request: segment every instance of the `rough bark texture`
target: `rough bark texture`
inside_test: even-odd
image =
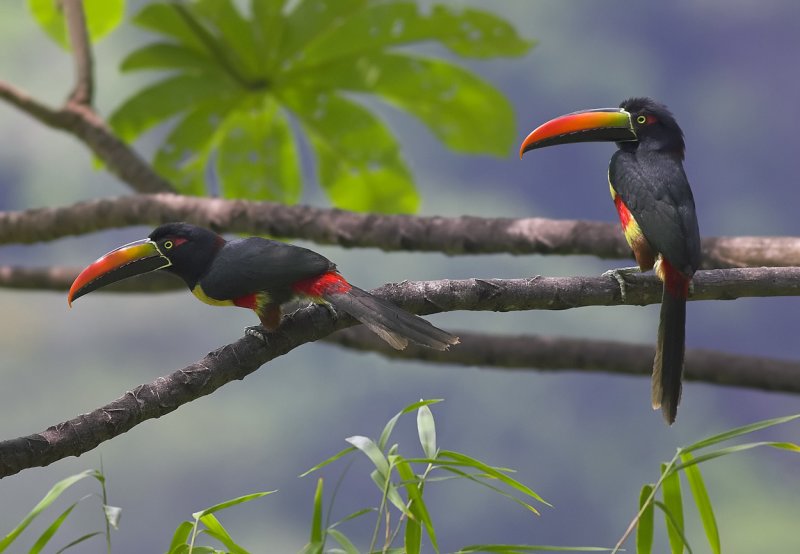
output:
[[[289,206],[274,203],[191,197],[167,194],[156,194],[94,200],[67,207],[34,209],[18,212],[0,212],[0,244],[40,242],[107,229],[138,225],[154,226],[171,221],[186,221],[211,228],[219,232],[234,232],[306,239],[322,244],[335,244],[347,247],[373,247],[388,251],[434,251],[452,255],[501,253],[526,254],[588,255],[612,259],[631,258],[631,253],[617,224],[572,220],[489,218],[469,216],[455,217],[365,214],[299,205]],[[777,266],[800,266],[800,237],[716,237],[703,239],[703,268]]]

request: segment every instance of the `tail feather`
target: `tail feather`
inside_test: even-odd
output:
[[[322,294],[322,298],[339,310],[347,313],[361,322],[396,349],[401,350],[407,346],[409,341],[438,350],[445,350],[450,346],[459,342],[458,338],[436,327],[426,320],[402,309],[389,302],[374,296],[359,288],[352,286],[348,291],[339,290]]]
[[[661,408],[664,417],[668,424],[672,424],[675,420],[682,389],[681,381],[684,363],[685,341],[686,297],[679,291],[672,290],[665,285],[662,297],[656,354],[653,367],[652,382],[652,405],[654,409]]]

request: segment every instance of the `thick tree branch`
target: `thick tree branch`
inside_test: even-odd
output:
[[[388,284],[376,290],[403,305],[407,305],[416,313],[431,313],[462,310],[477,311],[560,310],[589,306],[646,305],[661,302],[662,286],[656,275],[650,274],[626,275],[626,302],[622,302],[619,286],[614,278],[602,276],[548,277],[538,276],[522,279],[486,279],[442,280]],[[800,267],[704,269],[695,274],[690,300],[727,300],[749,297],[800,296]],[[0,287],[27,289],[67,291],[80,270],[74,268],[26,268],[0,265]],[[154,272],[117,283],[96,292],[165,292],[185,289],[185,285],[174,276],[161,272]]]
[[[279,330],[269,335],[269,342],[266,346],[250,336],[212,352],[194,364],[137,388],[105,406],[49,428],[45,432],[0,442],[0,477],[11,475],[27,468],[46,465],[68,456],[77,456],[149,419],[162,416],[193,400],[210,393],[230,381],[243,378],[265,363],[292,350],[299,345],[325,337],[334,331],[355,324],[349,316],[334,320],[328,310],[315,305],[300,310],[286,317]],[[410,282],[386,285],[373,292],[410,311],[422,314],[460,309],[503,311],[535,309],[564,309],[582,305],[608,305],[620,303],[619,288],[611,278],[540,278],[529,279]],[[800,294],[800,268],[754,268],[705,271],[698,273],[694,299],[728,299],[747,295]],[[654,276],[632,275],[627,295],[630,302],[636,304],[654,303],[660,299],[660,284]],[[733,371],[725,383],[735,384]],[[452,350],[455,357],[458,349],[467,346],[457,345]]]
[[[488,369],[513,369],[549,371],[567,370],[590,371],[647,376],[652,372],[654,349],[653,345],[642,345],[613,341],[525,335],[513,336],[500,336],[449,329],[453,333],[461,338],[461,343],[450,351],[442,352],[411,345],[403,351],[394,350],[361,325],[332,333],[325,341],[361,351],[376,352],[391,358],[452,365],[477,366]],[[703,349],[687,349],[685,379],[708,383],[800,394],[800,362],[731,354]]]
[[[76,81],[73,90],[68,99],[68,103],[72,103],[84,106],[91,106],[93,101],[94,87],[94,67],[92,53],[83,4],[83,0],[60,0],[67,26],[69,41],[75,62],[75,73]]]
[[[0,212],[0,244],[39,242],[106,229],[138,225],[154,226],[164,222],[182,220],[226,232],[264,233],[276,236],[307,239],[322,244],[336,244],[346,247],[375,247],[387,251],[435,251],[453,255],[498,253],[533,254],[586,255],[616,259],[632,257],[617,224],[572,220],[489,218],[468,216],[454,217],[366,214],[299,205],[289,206],[273,203],[191,197],[167,194],[157,194],[94,200],[66,207],[37,209],[18,212]],[[703,267],[800,266],[800,237],[716,237],[703,239]]]

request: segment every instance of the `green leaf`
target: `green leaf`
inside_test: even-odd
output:
[[[697,465],[685,466],[685,473],[701,519],[711,550],[715,554],[721,554],[721,547],[719,533],[710,499],[707,492],[701,473]],[[685,453],[680,456],[683,463],[691,462],[692,458],[691,454]]]
[[[301,474],[297,477],[304,477],[341,458],[346,455],[356,451],[357,449],[354,447],[347,447],[339,452]]]
[[[213,60],[205,53],[180,44],[166,43],[151,43],[136,50],[127,55],[120,64],[121,71],[175,69],[180,69],[205,73]]]
[[[399,144],[384,123],[366,109],[338,95],[323,92],[310,94],[306,93],[285,94],[281,98],[298,117],[309,138],[318,163],[319,180],[334,205],[340,208],[358,211],[372,211],[384,213],[407,213],[417,211],[419,204],[419,196],[413,184],[410,172],[400,153]]]
[[[434,404],[442,401],[444,399],[431,399],[427,400],[421,400],[405,407],[388,421],[383,430],[380,436],[378,443],[379,448],[383,451],[398,420],[403,415],[419,409],[420,407]]]
[[[665,517],[665,521],[667,522],[668,530],[671,529],[678,535],[681,551],[685,548],[688,552],[688,554],[694,554],[685,535],[684,529],[680,528],[674,514],[670,510],[664,503],[654,499],[653,505],[661,509]]]
[[[358,550],[352,542],[340,531],[336,529],[328,528],[327,533],[332,537],[341,545],[343,549],[346,554],[359,554]]]
[[[271,490],[273,491],[259,492],[238,497],[212,506],[198,512],[193,513],[192,516],[197,520],[208,514],[212,514],[230,507],[236,505],[248,502],[277,492],[277,490]]]
[[[318,478],[317,485],[314,496],[312,522],[310,537],[310,543],[321,543],[324,548],[322,523],[323,517],[322,509],[323,487],[323,478]]]
[[[361,436],[352,436],[344,439],[349,443],[365,454],[372,462],[376,469],[382,477],[388,479],[390,468],[388,461],[381,451],[373,441],[367,437]]]
[[[724,432],[707,438],[682,448],[680,452],[688,453],[746,434],[777,425],[790,422],[800,418],[800,414],[799,414],[764,420],[729,430]]]
[[[86,21],[87,31],[90,41],[96,42],[119,25],[123,18],[125,10],[125,0],[83,0],[83,8]],[[28,0],[28,7],[39,25],[56,43],[69,51],[70,46],[66,23],[60,0]]]
[[[214,538],[226,547],[228,554],[249,554],[248,551],[236,543],[218,519],[212,514],[206,514],[199,520],[206,528],[203,532]]]
[[[344,57],[375,52],[389,48],[425,41],[439,41],[459,56],[479,58],[490,58],[500,56],[519,56],[528,52],[534,43],[520,38],[511,24],[498,16],[482,10],[457,8],[435,4],[428,15],[421,13],[421,7],[415,2],[384,2],[371,4],[364,9],[348,13],[349,17],[342,17],[339,25],[331,25],[325,33],[317,33],[318,39],[304,49],[302,63],[306,66],[317,66],[324,62]]]
[[[406,518],[405,522],[404,539],[404,544],[403,544],[406,554],[420,554],[421,548],[421,539],[422,535],[421,530],[421,526],[417,520]]]
[[[293,83],[305,87],[315,86],[376,94],[389,103],[417,117],[449,148],[457,152],[470,153],[487,153],[499,156],[507,156],[516,138],[516,131],[513,109],[507,98],[497,89],[471,72],[448,62],[406,55],[382,53],[378,52],[345,59],[327,65],[312,72],[287,77],[289,84]]]
[[[410,464],[398,456],[395,465],[399,475],[403,481],[406,489],[409,500],[408,508],[413,515],[415,521],[424,525],[433,548],[435,552],[439,552],[435,530],[420,489],[420,484],[415,476]],[[417,544],[417,551],[420,546]]]
[[[251,12],[253,16],[253,29],[254,37],[258,45],[256,50],[263,61],[264,73],[269,76],[273,73],[275,63],[279,60],[278,55],[286,23],[283,13],[287,0],[251,0]]]
[[[682,554],[684,550],[684,542],[682,538],[684,531],[684,523],[680,480],[678,472],[671,472],[663,479],[662,489],[664,504],[666,506],[668,513],[671,517],[666,518],[666,525],[668,533],[672,554]],[[663,475],[666,469],[666,464],[662,464],[661,469]]]
[[[439,464],[444,464],[446,459],[450,459],[467,467],[471,467],[480,471],[492,478],[497,479],[505,484],[527,496],[531,497],[548,506],[552,507],[552,505],[546,501],[538,494],[528,487],[508,476],[497,468],[488,465],[478,460],[457,452],[444,450],[439,452],[439,457],[433,462]]]
[[[423,405],[418,409],[417,416],[417,426],[420,443],[426,456],[435,460],[437,454],[435,422],[431,410],[427,405]]]
[[[451,466],[448,465],[439,467],[438,469],[452,473],[459,478],[467,479],[491,490],[511,500],[530,511],[537,516],[541,514],[536,508],[507,492],[483,480],[484,476],[482,475],[473,475]],[[432,481],[436,479],[428,479],[428,481]]]
[[[29,554],[39,554],[58,530],[69,515],[78,504],[78,501],[72,504],[57,517],[48,527],[37,540],[29,551]]]
[[[383,503],[387,499],[400,511],[408,517],[413,518],[415,517],[409,509],[399,493],[396,486],[388,479],[381,474],[377,469],[371,472],[370,477],[383,494],[382,501]]]
[[[744,451],[759,447],[766,446],[794,452],[800,453],[800,445],[786,442],[760,441],[759,442],[747,443],[719,449],[693,458],[685,462],[676,465],[672,471],[678,471],[694,465],[720,457],[735,453]],[[687,454],[685,450],[680,454]]]
[[[187,110],[195,105],[209,101],[219,101],[221,106],[228,106],[234,91],[230,82],[220,74],[214,75],[209,73],[200,75],[192,75],[184,74],[171,77],[139,91],[114,111],[109,121],[113,129],[123,140],[132,141],[145,131],[171,117]]]
[[[220,140],[217,158],[217,167],[222,195],[227,198],[240,198],[277,201],[286,204],[294,204],[299,200],[302,189],[299,155],[288,120],[273,100],[268,100],[247,110],[241,109],[234,112],[226,118],[224,133]]]
[[[0,541],[0,552],[3,552],[30,524],[33,520],[37,517],[48,507],[67,489],[79,481],[87,477],[93,477],[97,478],[99,474],[96,470],[88,470],[68,477],[56,483],[39,503],[29,512],[17,526]]]
[[[176,528],[167,553],[172,554],[177,551],[180,546],[186,545],[194,527],[193,523],[188,521],[184,521]]]
[[[320,40],[340,26],[350,17],[367,5],[367,0],[318,0],[298,2],[294,10],[286,17],[278,58],[284,61],[286,65],[296,53],[303,59],[311,44],[315,41]]]
[[[369,513],[375,512],[378,510],[375,508],[363,508],[365,509],[358,510],[330,525],[328,529],[336,528],[343,523],[357,518]]]
[[[651,503],[643,510],[637,525],[636,538],[636,554],[651,554],[652,550],[654,531],[654,511]],[[639,508],[641,511],[653,491],[653,486],[649,484],[645,484],[641,489],[639,501]]]
[[[247,79],[254,79],[261,75],[263,70],[259,51],[250,22],[241,15],[231,0],[199,0],[185,6],[186,10],[211,25],[214,32],[214,38],[222,52],[226,61],[234,65],[237,73],[241,74]]]
[[[93,538],[93,537],[98,535],[102,535],[102,532],[94,532],[86,534],[72,541],[57,551],[56,554],[61,554],[66,551],[75,546],[84,542],[89,539]]]
[[[207,52],[206,48],[193,29],[181,15],[172,2],[157,2],[148,4],[133,18],[133,22],[143,28],[172,37],[184,45],[192,48],[201,52]]]

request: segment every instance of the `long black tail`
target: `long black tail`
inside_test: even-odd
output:
[[[684,363],[685,340],[686,299],[681,290],[672,290],[665,284],[663,292],[658,333],[657,346],[652,375],[652,405],[654,409],[660,408],[667,423],[671,425],[675,420],[682,389],[681,381]]]
[[[408,312],[359,288],[353,286],[345,292],[337,291],[323,294],[322,298],[339,310],[345,312],[358,320],[396,349],[401,350],[407,346],[409,341],[438,350],[446,350],[449,346],[459,343],[458,338],[436,327],[423,318]]]

